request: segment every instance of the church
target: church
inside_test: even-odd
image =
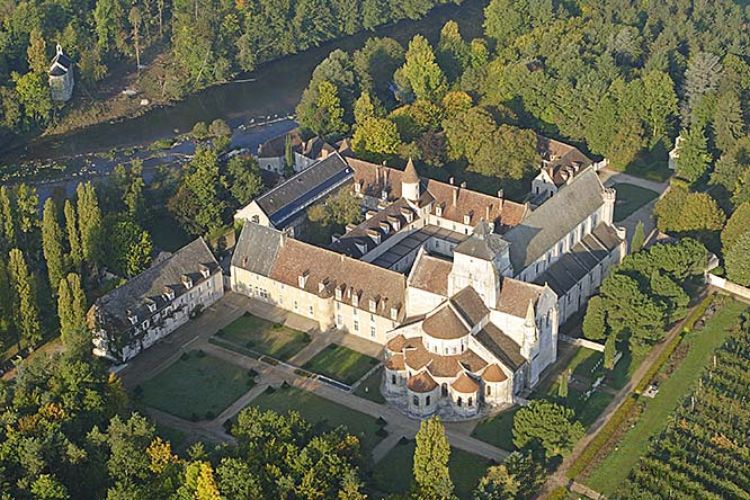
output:
[[[593,166],[582,167],[538,206],[473,191],[464,186],[420,177],[410,160],[404,171],[333,153],[286,181],[238,212],[237,219],[245,222],[231,262],[231,289],[316,321],[322,331],[337,329],[384,345],[383,392],[390,402],[416,419],[438,414],[451,421],[475,417],[490,407],[515,404],[523,393],[537,384],[544,369],[557,359],[558,326],[584,306],[610,268],[620,262],[625,253],[625,233],[613,225],[615,192],[603,186]],[[360,200],[366,220],[350,227],[326,246],[316,246],[293,238],[307,207],[340,189],[350,189]]]

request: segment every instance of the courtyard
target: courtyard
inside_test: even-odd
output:
[[[136,388],[136,395],[140,394],[141,403],[187,420],[211,420],[255,385],[252,374],[241,368],[198,350],[184,353],[178,360],[142,385],[140,391]]]
[[[352,385],[370,371],[371,369],[379,364],[378,360],[370,356],[365,355],[347,347],[332,343],[326,346],[324,349],[303,365],[304,369],[327,377],[341,382],[348,385]]]
[[[616,191],[617,195],[614,213],[614,222],[620,222],[626,219],[640,208],[649,203],[658,197],[660,193],[629,183],[624,182],[617,183],[612,186]]]
[[[247,312],[239,318],[217,332],[216,336],[223,341],[219,344],[229,348],[238,347],[242,351],[247,349],[285,361],[292,357],[310,343],[311,339],[309,334],[291,328],[280,323],[274,323]],[[231,344],[226,346],[225,342]]]

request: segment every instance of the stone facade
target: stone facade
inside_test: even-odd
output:
[[[56,101],[63,102],[68,101],[72,96],[74,85],[73,62],[64,53],[60,44],[56,45],[56,54],[51,63],[48,73],[48,81],[52,99]]]

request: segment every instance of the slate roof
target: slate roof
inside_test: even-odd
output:
[[[614,228],[607,224],[601,223],[595,228],[593,232],[587,235],[571,249],[571,251],[563,255],[546,270],[535,279],[535,283],[546,284],[559,296],[563,296],[587,275],[600,263],[609,256],[609,254],[623,242],[617,234]]]
[[[63,49],[58,48],[58,51],[52,60],[50,65],[49,74],[52,76],[62,76],[66,74],[70,69],[73,63],[70,59],[62,50]]]
[[[246,222],[237,241],[233,255],[231,265],[263,276],[269,276],[273,265],[276,259],[284,235],[278,231],[252,222]]]
[[[509,230],[503,237],[510,245],[510,258],[514,273],[518,274],[542,256],[573,229],[603,205],[604,201],[604,189],[595,170],[589,166],[556,194],[531,213],[518,225]]]
[[[259,158],[266,158],[281,157],[285,156],[287,136],[291,140],[292,146],[295,150],[300,151],[303,141],[300,130],[296,128],[286,133],[272,138],[258,146],[257,154]]]
[[[350,180],[352,176],[352,171],[340,155],[334,153],[315,163],[259,197],[255,200],[263,211],[268,215],[274,226],[280,227],[316,200]]]
[[[405,199],[399,199],[360,224],[356,227],[339,238],[339,240],[331,244],[329,248],[334,251],[344,253],[349,256],[359,258],[393,235],[408,223],[402,212],[410,212],[415,220],[418,216]],[[378,235],[380,243],[376,242],[371,235],[371,231]]]
[[[482,299],[472,287],[467,286],[450,298],[451,303],[470,325],[475,325],[488,315],[490,311],[485,305]]]
[[[90,313],[100,315],[108,324],[121,331],[132,328],[129,315],[136,315],[138,323],[154,315],[148,308],[148,302],[155,303],[157,312],[172,302],[165,295],[168,286],[174,293],[176,298],[184,294],[188,290],[182,280],[183,275],[190,277],[194,287],[205,281],[201,273],[201,266],[206,266],[212,275],[220,270],[219,264],[203,239],[199,238],[180,249],[163,261],[129,280],[124,284],[96,300]]]
[[[491,260],[497,255],[502,252],[508,247],[508,243],[499,235],[493,233],[489,225],[486,221],[482,220],[476,227],[472,235],[456,246],[455,252],[486,260]]]
[[[495,325],[493,323],[489,323],[474,336],[476,340],[491,352],[506,366],[515,372],[527,361],[520,353],[520,346]]]

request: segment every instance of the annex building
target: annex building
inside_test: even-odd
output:
[[[438,413],[449,419],[473,418],[488,406],[513,404],[522,392],[538,383],[541,372],[557,358],[558,326],[582,307],[601,282],[610,267],[620,262],[625,253],[624,231],[613,226],[615,191],[604,187],[593,167],[582,165],[537,207],[469,190],[463,185],[421,178],[410,160],[404,171],[343,156],[335,151],[239,210],[235,218],[245,222],[231,262],[231,289],[317,321],[321,330],[337,329],[383,344],[385,355],[384,393],[394,405],[419,418]],[[349,189],[360,198],[365,219],[322,248],[294,238],[308,207],[340,189]]]

